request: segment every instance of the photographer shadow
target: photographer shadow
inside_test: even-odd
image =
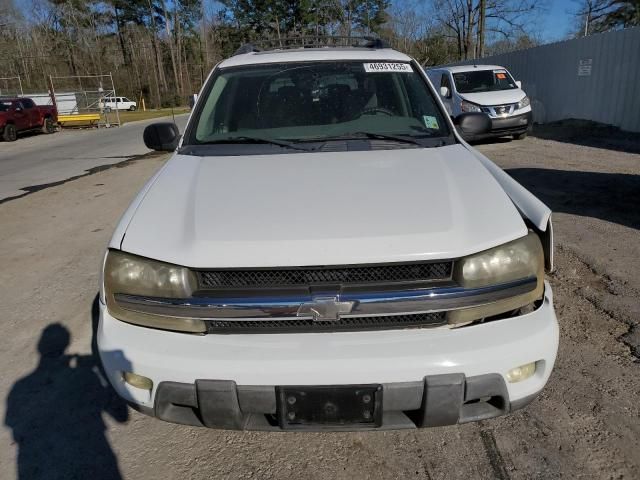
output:
[[[95,341],[98,320],[96,299],[93,308],[93,326],[92,355],[66,354],[71,338],[69,330],[57,322],[44,327],[38,344],[39,362],[35,370],[15,383],[7,398],[5,425],[12,429],[14,441],[18,446],[17,477],[22,480],[55,479],[79,479],[96,478],[108,480],[122,478],[116,457],[106,437],[107,427],[103,418],[103,412],[119,423],[127,422],[129,414],[127,404],[120,399],[102,374]]]

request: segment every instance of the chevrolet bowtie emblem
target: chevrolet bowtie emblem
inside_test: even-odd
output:
[[[314,321],[338,321],[341,315],[351,313],[354,307],[356,302],[352,301],[340,301],[338,297],[314,297],[311,302],[307,302],[301,305],[297,312],[297,317],[306,317],[311,316]]]

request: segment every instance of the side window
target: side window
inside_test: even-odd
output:
[[[448,99],[449,97],[450,99],[452,90],[449,75],[448,73],[443,73],[441,78],[440,87],[444,87],[448,88],[449,92]]]
[[[34,102],[30,99],[23,99],[21,102],[23,106],[23,108],[28,109],[30,109],[34,107],[35,106]]]

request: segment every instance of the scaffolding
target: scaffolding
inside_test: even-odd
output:
[[[20,75],[12,77],[0,77],[0,96],[10,97],[23,97],[23,90]]]
[[[108,127],[121,124],[118,110],[112,111],[109,107],[105,108],[105,99],[116,97],[116,93],[111,73],[107,74],[68,76],[49,76],[49,83],[50,96],[58,110],[59,122],[63,125],[87,124]]]

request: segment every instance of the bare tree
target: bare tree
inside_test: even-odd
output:
[[[541,7],[541,2],[534,0],[434,0],[434,16],[445,30],[446,34],[456,42],[460,59],[474,58],[483,54],[487,34],[508,39],[515,35],[526,33],[531,15],[537,12]]]
[[[579,32],[578,36],[586,36],[593,33],[597,33],[619,28],[623,28],[640,25],[640,0],[634,0],[626,1],[622,0],[578,0],[578,10],[575,14],[579,22]]]
[[[170,25],[170,21],[171,17],[167,8],[165,0],[161,0],[162,9],[164,14],[165,22],[165,26],[167,38],[173,70],[175,85],[178,90],[180,85],[178,67],[176,58],[177,54],[173,40],[173,36]]]

